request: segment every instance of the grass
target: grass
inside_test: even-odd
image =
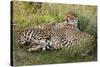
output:
[[[81,56],[80,54],[72,54],[72,51],[68,50],[69,49],[56,50],[42,51],[28,52],[26,49],[19,47],[18,43],[16,42],[17,40],[16,39],[16,35],[13,35],[14,41],[13,45],[14,43],[13,48],[13,65],[17,66],[26,65],[30,65],[45,64],[53,64],[58,63],[56,64],[61,63],[66,63],[79,62],[83,62],[96,61],[97,60],[96,56],[92,55]]]
[[[66,49],[61,50],[45,51],[28,52],[27,51],[26,49],[19,47],[18,43],[17,42],[17,33],[19,32],[16,32],[24,29],[24,28],[36,25],[40,25],[40,24],[52,22],[57,22],[55,23],[63,21],[64,14],[69,11],[73,11],[77,13],[80,21],[80,27],[81,31],[87,32],[88,33],[96,37],[97,37],[97,28],[96,24],[97,16],[97,8],[96,6],[92,6],[86,5],[88,6],[80,5],[75,5],[71,4],[73,5],[67,4],[58,4],[40,3],[28,2],[14,1],[13,4],[13,8],[12,6],[13,10],[13,23],[17,24],[15,25],[17,26],[13,27],[13,65],[25,65],[42,64],[48,64],[61,63],[78,62],[92,61],[96,61],[97,60],[97,56],[96,58],[95,54],[90,55],[82,56],[76,54],[72,54],[72,52]],[[95,43],[96,45],[96,42]],[[96,52],[96,49],[95,50]]]

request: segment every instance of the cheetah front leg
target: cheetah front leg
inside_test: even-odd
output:
[[[37,45],[39,46],[33,46],[27,50],[30,51],[28,52],[40,50],[41,48],[41,46]]]

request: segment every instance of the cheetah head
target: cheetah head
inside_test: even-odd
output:
[[[69,11],[71,12],[66,13],[64,19],[64,24],[73,24],[77,25],[78,23],[77,14],[73,13],[75,12]]]

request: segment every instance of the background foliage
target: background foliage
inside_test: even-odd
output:
[[[18,45],[16,41],[17,41],[16,34],[17,36],[17,31],[18,31],[25,28],[26,27],[28,27],[41,24],[45,23],[54,22],[56,23],[64,21],[63,20],[64,14],[70,11],[76,12],[78,14],[80,26],[81,31],[83,31],[87,32],[96,37],[97,37],[97,7],[95,6],[83,5],[67,4],[57,4],[51,3],[29,2],[14,1],[13,4],[13,19],[12,17],[13,21],[13,24],[15,24],[15,26],[13,26],[13,57],[14,65],[19,65],[36,64],[53,63],[59,63],[64,62],[62,63],[69,62],[74,62],[89,61],[96,60],[96,57],[92,56],[85,56],[83,57],[75,55],[73,55],[72,57],[71,52],[63,50],[57,51],[50,51],[40,52],[36,52],[30,53],[25,50],[26,49],[21,49]]]

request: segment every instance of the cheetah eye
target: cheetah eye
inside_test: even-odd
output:
[[[65,19],[62,21],[67,21]]]
[[[20,44],[24,44],[25,42],[24,41],[20,41]]]

